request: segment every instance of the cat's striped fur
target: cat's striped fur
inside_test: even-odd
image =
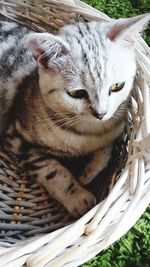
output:
[[[147,22],[147,17],[142,16],[129,20],[106,23],[81,23],[63,28],[58,37],[50,34],[34,34],[24,27],[14,23],[0,22],[0,101],[1,107],[0,111],[1,131],[3,135],[3,144],[5,149],[20,165],[23,169],[27,170],[31,177],[43,184],[52,196],[65,206],[68,211],[76,217],[82,215],[95,204],[95,197],[81,186],[90,182],[107,164],[111,154],[112,144],[124,128],[127,108],[127,99],[130,93],[136,70],[134,55],[133,43],[128,36],[130,31],[134,25],[141,26]],[[83,171],[82,175],[75,177],[66,163],[68,159],[72,159],[76,165],[78,160],[82,162],[83,157],[87,157],[87,163]],[[113,93],[110,89],[113,84],[124,82],[122,91]],[[73,97],[72,90],[83,94],[79,97]],[[122,36],[127,27],[127,37]],[[128,71],[121,68],[122,63]],[[118,54],[119,58],[114,57]]]
[[[30,32],[27,28],[21,26],[13,23],[5,22],[0,22],[0,135],[4,129],[7,124],[9,118],[8,114],[8,110],[10,110],[18,87],[22,82],[23,78],[30,74],[35,68],[36,64],[30,51],[25,48],[23,44],[24,44],[24,35]]]

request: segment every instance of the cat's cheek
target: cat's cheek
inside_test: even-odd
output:
[[[70,97],[67,93],[63,93],[61,105],[63,105],[68,111],[70,108],[70,111],[76,113],[74,114],[82,115],[86,115],[90,112],[89,111],[86,101],[85,103],[85,100],[81,99],[77,99]]]

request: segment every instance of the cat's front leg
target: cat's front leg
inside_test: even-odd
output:
[[[79,181],[83,184],[85,185],[91,182],[96,176],[101,171],[106,167],[111,156],[112,146],[112,145],[105,147],[101,149],[97,150],[93,153],[93,156],[90,162],[87,164],[83,173],[79,178]]]
[[[90,209],[96,204],[96,201],[94,195],[90,192],[82,188],[75,179],[69,171],[56,160],[52,159],[42,162],[45,164],[35,172],[34,172],[33,176],[37,178],[38,182],[39,182],[43,185],[53,198],[60,202],[69,212],[71,214],[75,217],[79,217],[85,213]]]

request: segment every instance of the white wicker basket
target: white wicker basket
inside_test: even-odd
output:
[[[33,237],[20,242],[13,245],[0,243],[0,266],[5,267],[18,267],[22,266],[43,267],[78,266],[90,259],[124,235],[136,222],[145,210],[150,202],[150,86],[150,49],[141,37],[138,37],[136,45],[136,54],[138,69],[131,101],[132,128],[131,137],[128,143],[128,160],[125,167],[120,174],[117,182],[111,188],[107,198],[96,206],[76,222],[64,227],[49,234]],[[73,23],[75,19],[98,20],[102,18],[109,20],[107,16],[82,2],[77,0],[54,0],[20,1],[22,0],[6,1],[0,1],[1,14],[14,19],[22,20],[31,27],[41,31],[53,29],[57,29],[67,23]]]

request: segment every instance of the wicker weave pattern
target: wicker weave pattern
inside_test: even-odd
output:
[[[0,182],[1,186],[0,197],[1,201],[0,202],[0,242],[5,246],[9,241],[10,245],[26,238],[34,235],[53,231],[62,227],[66,224],[72,221],[72,219],[59,204],[55,201],[50,199],[49,194],[45,190],[45,189],[38,184],[34,183],[19,171],[11,160],[4,153],[0,152]]]
[[[98,20],[102,18],[107,20],[109,19],[106,15],[102,13],[97,11],[91,7],[77,0],[76,1],[70,0],[61,1],[57,0],[50,1],[50,0],[45,1],[41,0],[29,0],[23,1],[11,0],[7,1],[3,0],[4,1],[0,1],[1,14],[6,15],[11,18],[21,21],[25,24],[31,28],[35,29],[37,31],[53,31],[58,29],[66,24],[72,23],[76,20],[81,20],[83,15],[86,20],[93,19]]]
[[[22,176],[17,169],[17,177],[13,178],[16,168],[9,158],[1,152],[0,157],[1,170],[0,171],[0,179],[3,183],[3,187],[0,194],[0,220],[3,221],[6,210],[9,214],[7,203],[13,198],[18,201],[17,209],[15,209],[13,215],[7,215],[8,225],[9,229],[9,222],[16,219],[18,212],[18,208],[28,205],[28,201],[20,202],[24,199],[31,198],[32,205],[28,207],[27,212],[23,220],[29,221],[35,213],[37,217],[37,220],[30,230],[28,228],[23,237],[24,241],[18,242],[12,248],[10,238],[11,234],[8,230],[4,228],[1,236],[3,238],[7,230],[8,239],[6,236],[5,242],[0,242],[0,266],[5,267],[20,267],[26,262],[27,266],[38,267],[43,267],[78,266],[91,258],[126,233],[134,224],[142,214],[150,202],[150,96],[150,49],[140,36],[137,40],[136,49],[138,68],[135,84],[131,100],[131,111],[132,127],[131,136],[128,146],[128,160],[125,167],[118,176],[119,179],[115,185],[113,179],[108,197],[104,201],[100,203],[80,219],[72,224],[48,234],[27,239],[25,237],[38,233],[37,226],[45,223],[42,216],[47,213],[51,212],[52,204],[48,201],[48,197],[41,187],[35,186],[34,191],[27,192],[23,184],[28,182],[25,176],[22,180]],[[91,20],[109,19],[106,15],[96,10],[77,0],[66,0],[62,1],[52,0],[21,1],[23,0],[7,1],[0,1],[1,14],[20,21],[32,28],[41,31],[54,31],[66,24],[82,19]],[[53,224],[53,220],[50,216],[48,223],[49,231],[58,228],[66,223],[59,223],[62,217],[67,224],[71,220],[60,207],[60,212],[53,215],[58,217],[54,219],[57,223]],[[39,205],[45,205],[43,214],[38,214]],[[18,181],[14,186],[14,191],[7,186]],[[19,229],[15,229],[18,236],[17,242],[19,238]],[[42,221],[37,221],[40,215]],[[14,243],[14,236],[11,241]],[[7,196],[3,192],[8,192]],[[4,227],[1,222],[0,227]],[[21,217],[17,220],[21,221]]]

